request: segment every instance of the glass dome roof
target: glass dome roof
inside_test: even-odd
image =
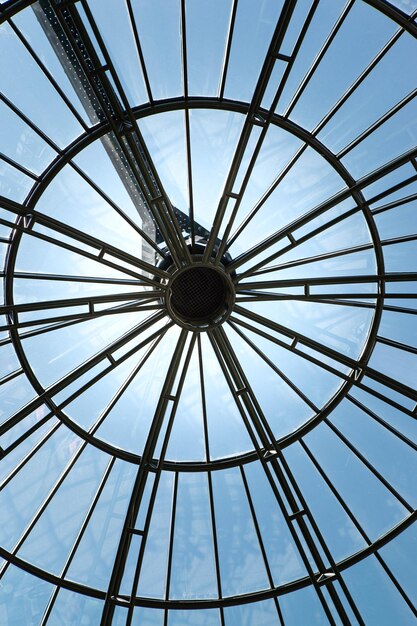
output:
[[[416,0],[107,0],[7,0],[0,3],[0,237],[3,298],[0,317],[0,626],[410,626],[417,623],[417,491],[414,483],[417,472],[417,173]]]

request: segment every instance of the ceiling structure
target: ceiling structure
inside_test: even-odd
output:
[[[413,0],[209,0],[10,0],[0,2],[0,237],[3,297],[0,313],[0,624],[11,626],[200,626],[409,625],[417,623],[416,565],[417,335],[417,70],[417,2]]]

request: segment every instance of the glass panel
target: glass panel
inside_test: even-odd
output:
[[[403,589],[413,603],[417,605],[417,590],[414,584],[416,575],[417,551],[417,528],[415,523],[411,527],[405,530],[398,536],[380,550],[380,554]]]
[[[190,94],[197,95],[215,95],[219,85],[230,15],[232,4],[232,0],[214,0],[209,3],[202,3],[198,0],[187,0],[186,5],[187,51],[188,77],[188,89]]]
[[[137,469],[135,465],[117,460],[105,485],[68,570],[68,578],[99,588],[106,588],[113,568],[114,560],[126,510]]]
[[[3,93],[55,142],[62,147],[69,143],[82,132],[82,128],[78,123],[66,105],[61,99],[53,87],[42,73],[9,25],[4,22],[1,26],[0,51],[0,57],[9,59],[7,63],[0,65],[0,81]],[[24,86],[30,85],[31,98],[28,98]],[[48,106],[43,105],[47,100]],[[18,75],[20,80],[15,80]]]
[[[59,626],[63,624],[68,624],[68,626],[94,626],[100,622],[103,606],[103,601],[64,589],[61,589],[59,592],[50,615],[47,621],[48,626]]]
[[[146,539],[146,543],[139,581],[138,590],[138,595],[146,597],[161,598],[165,596],[168,558],[168,550],[171,524],[173,481],[174,477],[173,473],[163,471],[160,481],[152,515],[149,531]]]
[[[233,98],[244,101],[250,101],[270,42],[273,34],[277,19],[282,7],[282,2],[275,2],[271,0],[266,0],[261,3],[254,3],[249,0],[243,0],[238,3],[238,7],[230,57],[229,68],[227,76],[225,95],[229,98]],[[245,72],[240,71],[245,67]]]
[[[131,25],[126,7],[126,3],[122,2],[115,11],[115,4],[110,0],[89,0],[90,7],[98,28],[113,62],[117,74],[127,95],[131,105],[139,105],[147,100],[145,87],[139,63],[139,59],[135,45]]]
[[[415,617],[395,587],[374,556],[371,556],[343,572],[343,576],[367,626],[379,626],[383,623],[400,624],[406,626],[415,624]]]
[[[41,137],[32,130],[21,118],[2,102],[0,100],[0,116],[4,125],[4,131],[2,134],[2,152],[22,166],[28,169],[35,174],[40,174],[52,159],[57,155]]]
[[[375,538],[384,533],[406,516],[406,510],[398,501],[359,460],[347,446],[325,425],[320,425],[306,436],[306,442],[322,467],[344,500],[348,503],[350,508],[370,537]],[[361,489],[357,489],[357,485],[361,485]]]
[[[34,527],[18,553],[20,557],[43,569],[50,571],[58,575],[63,567],[81,526],[87,514],[93,498],[99,486],[105,468],[108,462],[108,456],[89,445],[76,461],[68,475]]]
[[[210,512],[207,476],[202,473],[185,473],[180,475],[177,495],[174,539],[171,572],[170,598],[174,599],[213,598],[218,597],[213,546],[213,541]]]
[[[53,586],[47,582],[41,579],[31,575],[15,566],[10,565],[4,577],[0,586],[0,622],[8,626],[26,626],[29,624],[39,624],[47,604],[50,596],[54,590]]]
[[[238,606],[226,607],[224,611],[225,626],[239,626],[242,624],[255,624],[258,626],[281,626],[281,622],[278,617],[277,609],[273,600],[265,600],[267,601]]]
[[[265,567],[239,470],[235,469],[212,473],[216,522],[222,589],[223,596],[229,596],[262,589],[269,588]]]
[[[327,626],[329,622],[315,590],[310,587],[284,595],[280,600],[280,605],[284,621],[289,626],[304,626],[305,622],[305,616],[309,615],[309,623],[319,626]]]
[[[297,443],[285,449],[285,456],[288,462],[312,514],[335,560],[339,561],[366,547],[366,543],[348,513],[337,500],[313,463]],[[347,498],[346,507],[350,512],[350,502]]]
[[[212,458],[218,458],[239,452],[251,450],[253,445],[226,380],[208,339],[202,335],[202,346],[204,377],[207,411],[207,424],[210,454]]]
[[[180,611],[178,610],[169,611],[168,616],[168,626],[221,626],[219,611],[215,609]]]
[[[307,574],[300,555],[290,531],[288,524],[285,520],[264,470],[259,461],[245,465],[244,469],[261,534],[275,586],[282,585]]]
[[[147,0],[143,2],[135,0],[132,3],[146,66],[154,98],[159,99],[182,95],[181,59],[179,11],[180,7],[180,2],[166,2],[162,0]]]
[[[77,452],[81,442],[79,438],[62,425],[30,459],[5,487],[1,492],[0,507],[0,534],[2,546],[11,550],[46,498],[66,466]]]

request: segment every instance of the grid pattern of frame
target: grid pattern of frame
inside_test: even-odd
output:
[[[0,312],[1,387],[0,440],[0,619],[11,626],[59,624],[232,626],[238,624],[299,626],[308,614],[310,624],[414,624],[417,616],[415,574],[417,496],[414,484],[417,442],[417,344],[415,319],[417,286],[417,174],[415,70],[411,68],[417,31],[417,10],[412,1],[356,0],[330,5],[323,0],[255,3],[228,1],[216,87],[197,93],[193,86],[196,2],[185,0],[164,4],[175,9],[181,92],[161,98],[155,86],[172,72],[162,40],[170,36],[162,22],[151,35],[146,30],[162,6],[125,0],[118,5],[91,0],[0,1],[0,56],[6,60],[0,73],[0,99],[4,145],[0,144],[0,212],[3,294]],[[166,310],[165,294],[170,273],[193,264],[196,245],[203,263],[224,267],[236,290],[233,312],[223,325],[193,332],[177,326]],[[202,210],[204,153],[213,151],[213,163],[230,146],[215,208]],[[124,14],[144,99],[134,95],[130,67],[122,69],[123,49],[104,7]],[[269,25],[267,44],[253,72],[235,58],[256,48],[242,38],[252,13]],[[342,79],[337,46],[357,31],[358,60],[345,58]],[[149,55],[149,37],[161,38],[160,77]],[[198,123],[211,129],[218,121],[217,146],[198,138]],[[12,87],[17,67],[24,81],[37,72],[26,93]],[[173,125],[181,129],[169,148],[160,141]],[[363,44],[359,25],[367,18],[373,35]],[[182,206],[177,179],[182,166],[186,196]],[[111,169],[115,174],[112,187],[105,179]],[[97,206],[89,214],[90,193]]]

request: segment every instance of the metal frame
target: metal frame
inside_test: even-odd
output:
[[[383,310],[416,316],[417,307],[400,306],[397,300],[416,300],[415,290],[392,290],[394,284],[417,282],[417,272],[386,272],[384,264],[384,247],[417,240],[417,234],[381,240],[374,216],[417,199],[406,188],[417,180],[417,147],[356,181],[340,160],[417,96],[417,89],[411,92],[335,155],[316,137],[405,32],[417,38],[416,14],[408,16],[383,0],[362,0],[398,24],[398,30],[315,128],[310,133],[291,120],[291,113],[358,0],[349,0],[282,115],[274,113],[320,2],[313,0],[289,56],[280,50],[297,5],[296,0],[285,0],[250,103],[225,98],[228,72],[239,1],[233,0],[217,98],[189,96],[186,0],[180,0],[180,13],[183,96],[159,102],[154,99],[131,0],[125,1],[149,102],[132,109],[87,0],[41,0],[35,11],[49,40],[61,51],[71,49],[73,54],[61,61],[78,94],[89,90],[90,124],[86,123],[14,23],[13,16],[32,2],[28,0],[0,3],[0,22],[6,20],[85,132],[63,150],[2,93],[0,99],[55,151],[56,157],[39,176],[2,153],[0,159],[34,181],[32,188],[22,205],[0,197],[5,213],[0,223],[11,236],[2,238],[8,249],[3,273],[5,300],[0,311],[6,322],[0,326],[0,347],[12,344],[21,366],[0,379],[0,385],[22,376],[29,380],[38,396],[0,425],[0,437],[22,422],[38,407],[46,407],[44,416],[0,451],[0,461],[46,424],[49,428],[2,482],[1,491],[64,424],[83,440],[12,550],[0,549],[0,554],[6,561],[0,571],[0,580],[11,563],[56,585],[40,624],[46,626],[61,588],[104,600],[101,626],[110,626],[117,606],[126,608],[126,626],[131,626],[135,606],[165,609],[164,625],[168,625],[170,609],[218,608],[220,626],[226,626],[223,608],[273,598],[279,625],[286,626],[279,600],[282,595],[312,585],[329,623],[351,625],[350,614],[361,625],[366,624],[342,574],[346,569],[373,554],[415,618],[417,609],[379,551],[417,520],[417,510],[332,421],[332,411],[344,399],[415,452],[417,444],[354,395],[357,390],[381,401],[414,420],[417,415],[417,391],[368,365],[376,345],[385,345],[415,355],[417,348],[383,336],[379,329]],[[210,343],[254,448],[251,452],[213,460],[210,451],[201,329],[181,330],[142,454],[122,450],[94,434],[152,354],[159,349],[174,322],[165,310],[164,298],[170,273],[157,262],[170,259],[177,273],[194,262],[190,251],[201,238],[206,243],[202,262],[220,267],[224,256],[307,149],[313,148],[339,174],[342,190],[230,262],[225,269],[237,294],[232,313],[223,326],[207,328]],[[18,551],[89,443],[111,457],[59,577],[19,558]],[[170,589],[178,483],[181,472],[205,472],[207,477],[218,599],[171,600]],[[238,467],[269,585],[266,590],[227,597],[223,595],[212,478],[212,472]],[[46,390],[39,382],[26,355],[22,339],[104,316],[144,310],[151,315]],[[233,111],[244,116],[244,123],[210,233],[195,221],[190,111],[204,108]],[[117,458],[138,466],[108,588],[96,589],[68,579],[68,571]],[[304,438],[317,425],[330,429],[351,454],[405,510],[404,519],[381,537],[372,540]],[[68,164],[143,238],[142,258],[135,257],[89,233],[82,232],[37,210],[37,202],[56,175]],[[280,300],[304,301],[371,309],[373,316],[360,357],[355,359],[246,308],[244,303]],[[139,129],[138,118],[173,110],[183,111],[190,215],[184,215],[171,204]],[[365,548],[337,563],[286,457],[287,446],[298,445],[364,540]],[[255,460],[262,467],[308,576],[276,587],[244,466]],[[297,431],[277,441],[229,337],[236,333],[314,413]],[[175,473],[165,591],[163,599],[138,597],[138,586],[160,478],[163,471]],[[206,461],[174,462],[166,457],[168,442],[193,351],[198,355]],[[124,274],[123,280],[22,272],[16,270],[20,241],[29,236],[77,253]],[[240,221],[239,208],[270,125],[277,125],[303,142],[249,215]],[[339,391],[320,408],[248,337],[247,330],[338,377]],[[66,415],[65,407],[117,366],[146,346],[147,350],[88,433]],[[75,156],[93,141],[101,140],[143,219],[141,228],[74,162]],[[136,286],[137,291],[108,296],[59,299],[37,303],[15,304],[14,281],[22,278],[30,280],[78,281]],[[370,233],[370,242],[282,264],[279,257],[358,212],[364,216]],[[277,280],[268,276],[276,271],[368,250],[375,252],[375,274]],[[133,535],[142,537],[130,595],[123,595],[120,589]],[[416,172],[369,198],[366,188],[407,164]],[[348,198],[352,205],[341,214],[300,236],[297,231]],[[286,65],[269,110],[262,107],[263,97],[277,61]],[[239,189],[233,187],[254,128],[261,129]],[[74,390],[75,381],[100,364],[101,370]],[[135,527],[143,501],[147,507],[144,528]],[[151,476],[153,482],[148,505],[144,495]],[[406,195],[390,201],[390,195],[405,188]],[[70,393],[64,400],[55,397],[68,387]],[[34,319],[20,320],[21,314],[34,312]],[[68,307],[80,307],[79,313],[65,312]],[[58,310],[39,318],[38,311]],[[229,201],[234,205],[225,223]],[[372,291],[362,291],[362,285],[373,286]],[[121,357],[117,351],[130,345]],[[284,241],[278,252],[272,247]],[[269,250],[268,257],[256,258]],[[334,285],[334,293],[325,288]],[[89,34],[93,33],[98,49]]]

